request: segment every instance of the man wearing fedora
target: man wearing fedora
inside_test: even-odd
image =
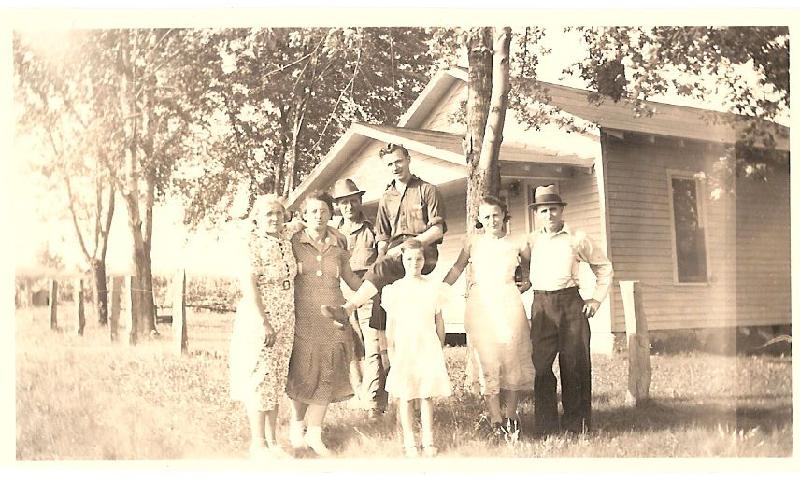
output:
[[[591,370],[589,318],[593,316],[607,295],[613,275],[613,269],[606,255],[583,231],[571,229],[562,219],[565,205],[554,185],[536,187],[534,195],[535,216],[539,226],[527,237],[527,250],[530,256],[530,280],[534,292],[531,323],[532,356],[536,374],[534,384],[535,416],[534,433],[544,435],[560,430],[556,394],[556,380],[552,367],[557,353],[559,358],[563,413],[560,424],[562,430],[576,434],[591,430]],[[578,290],[578,269],[580,261],[588,263],[596,278],[596,285],[591,299],[583,301]]]
[[[359,190],[354,181],[348,178],[339,180],[333,185],[332,196],[342,216],[336,228],[347,237],[347,247],[350,254],[350,265],[353,272],[362,279],[368,268],[375,262],[378,254],[376,237],[371,223],[365,219],[362,209],[363,190]],[[388,368],[388,358],[386,351],[385,332],[374,329],[370,325],[373,302],[370,300],[356,310],[351,316],[350,323],[361,337],[364,348],[361,389],[356,391],[358,398],[364,401],[371,417],[383,412],[386,407],[386,394],[384,390],[385,372]]]

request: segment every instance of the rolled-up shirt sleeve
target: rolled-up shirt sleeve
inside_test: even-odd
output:
[[[427,207],[427,214],[428,222],[425,228],[426,230],[431,227],[437,225],[441,225],[443,233],[447,233],[447,227],[445,219],[445,208],[439,192],[432,184],[426,184],[422,190],[422,194],[424,198],[424,202]]]
[[[603,250],[596,246],[589,237],[584,235],[578,240],[577,253],[581,260],[588,263],[596,278],[596,284],[593,293],[592,299],[601,302],[607,297],[611,284],[613,276],[613,270],[612,265]]]

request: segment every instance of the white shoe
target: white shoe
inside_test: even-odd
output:
[[[323,444],[321,437],[321,427],[317,427],[309,426],[305,437],[305,441],[308,447],[320,457],[328,457],[332,455],[332,452]]]
[[[305,438],[305,432],[306,430],[305,423],[301,421],[290,421],[289,434],[290,443],[293,449],[303,449],[308,447]]]

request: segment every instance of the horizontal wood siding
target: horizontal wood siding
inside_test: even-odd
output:
[[[743,178],[738,179],[736,188],[737,196],[736,304],[739,325],[790,324],[791,283],[790,260],[791,243],[790,236],[790,207],[789,168],[775,166],[775,172],[769,175],[766,182]]]
[[[709,283],[694,285],[676,284],[674,280],[674,254],[667,171],[672,170],[711,173],[712,163],[722,155],[722,146],[692,144],[684,146],[657,138],[652,142],[632,142],[606,137],[608,211],[610,231],[611,255],[615,271],[615,281],[611,296],[614,331],[624,331],[624,319],[618,281],[623,280],[639,280],[643,291],[645,315],[652,330],[683,328],[727,326],[736,323],[736,308],[734,300],[736,289],[735,265],[731,261],[736,254],[735,222],[736,205],[733,195],[723,194],[717,199],[710,199],[711,185],[706,187],[705,201]]]

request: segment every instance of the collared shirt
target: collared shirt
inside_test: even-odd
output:
[[[337,227],[345,236],[347,240],[347,248],[350,254],[350,265],[352,270],[357,273],[368,269],[375,261],[377,257],[377,243],[374,231],[371,223],[363,218],[363,214],[359,213],[359,221],[354,223],[347,223],[343,217]]]
[[[528,235],[528,243],[531,249],[530,278],[533,290],[552,291],[578,286],[578,270],[580,261],[588,263],[597,280],[592,298],[598,301],[603,301],[608,294],[613,274],[612,266],[605,253],[595,245],[583,231],[578,230],[573,232],[565,223],[561,230],[555,233],[549,232],[542,228]]]
[[[436,187],[412,175],[405,188],[401,191],[396,188],[394,180],[388,185],[379,202],[378,212],[375,231],[377,241],[387,241],[402,235],[414,236],[422,233],[432,226],[440,224],[444,233],[447,230],[443,203]]]

